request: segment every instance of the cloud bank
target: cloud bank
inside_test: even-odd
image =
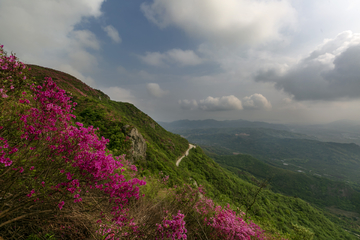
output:
[[[224,111],[235,110],[239,110],[243,109],[241,101],[236,97],[233,95],[229,95],[231,96],[213,97],[210,96],[205,99],[197,101],[195,100],[180,100],[179,102],[180,106],[182,109],[191,110],[195,110],[199,109],[205,111]]]
[[[6,50],[14,51],[23,61],[60,69],[70,69],[72,73],[77,73],[77,76],[82,76],[86,71],[90,71],[97,66],[97,59],[87,50],[100,50],[100,44],[96,37],[91,31],[85,30],[78,30],[74,27],[87,18],[96,18],[101,16],[101,5],[106,0],[66,0],[58,1],[36,0],[18,0],[16,1],[0,1],[0,23],[1,43],[5,45]]]
[[[270,102],[261,94],[256,93],[248,97],[245,97],[242,102],[244,110],[245,109],[254,110],[254,109],[269,110],[273,107],[272,106]]]
[[[243,110],[241,109],[250,110],[270,110],[272,107],[271,103],[261,94],[256,93],[249,96],[243,98],[243,101],[242,101],[233,95],[228,96],[216,97],[212,97],[210,96],[204,99],[198,101],[196,100],[189,100],[185,99],[183,100],[179,100],[178,102],[181,108],[185,110],[192,110],[215,111],[222,111]]]
[[[183,100],[179,100],[178,102],[181,108],[185,110],[196,110],[198,108],[198,104],[196,100],[189,100],[185,99]]]
[[[293,96],[295,100],[323,100],[328,101],[354,99],[360,99],[360,34],[347,31],[340,34],[333,39],[327,39],[319,46],[306,57],[302,59],[296,64],[284,70],[274,68],[261,71],[256,76],[256,81],[270,82],[274,82],[276,89],[283,90]]]
[[[233,95],[229,95],[231,96],[215,97],[215,98],[210,96],[205,99],[199,101],[199,107],[201,110],[208,111],[222,111],[235,110],[239,110],[243,109],[241,101]]]
[[[160,88],[159,84],[155,83],[148,83],[147,86],[147,90],[150,95],[157,98],[160,98],[166,95],[167,93],[168,95],[168,91],[166,91]]]
[[[227,44],[252,44],[280,38],[280,32],[283,27],[293,26],[295,20],[296,12],[288,0],[267,0],[263,1],[243,0],[180,0],[154,0],[151,4],[145,3],[141,4],[141,9],[147,19],[156,25],[160,28],[165,28],[169,26],[175,26],[185,31],[190,35],[206,39],[216,43]]]
[[[145,63],[152,66],[162,67],[163,66],[167,66],[167,63],[171,63],[180,66],[193,66],[201,64],[204,61],[198,55],[191,50],[190,50],[173,49],[163,53],[155,52],[148,52],[143,56],[139,56],[140,59]]]

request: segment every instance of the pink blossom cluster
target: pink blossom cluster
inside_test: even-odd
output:
[[[19,78],[23,80],[27,79],[23,71],[26,67],[27,66],[23,63],[17,60],[16,56],[13,53],[9,56],[7,56],[3,49],[3,45],[0,45],[0,69],[1,73],[0,78],[1,83],[0,88],[0,94],[1,98],[6,98],[8,97],[7,92],[9,91],[13,91],[17,87],[14,81],[14,78]]]
[[[205,197],[202,197],[194,206],[194,208],[197,213],[202,215],[206,215],[214,211],[215,207],[215,206],[214,202],[210,199]]]
[[[71,102],[65,91],[56,86],[56,85],[51,78],[45,78],[45,83],[41,86],[31,85],[30,89],[34,96],[32,104],[26,97],[24,93],[18,102],[24,105],[29,105],[30,109],[26,112],[20,115],[20,119],[24,124],[24,132],[21,138],[28,139],[30,135],[33,140],[38,140],[42,136],[47,136],[45,140],[50,141],[54,135],[54,134],[65,130],[72,125],[72,118],[76,118],[71,113],[76,103]],[[72,145],[67,147],[73,147]]]
[[[100,226],[98,232],[106,239],[117,239],[116,236],[129,234],[125,229],[136,233],[138,227],[133,219],[128,218],[128,204],[130,199],[139,199],[139,186],[147,184],[144,180],[137,179],[134,174],[129,174],[130,178],[124,175],[125,170],[136,172],[137,168],[125,160],[124,156],[114,157],[107,152],[106,145],[110,140],[97,137],[96,130],[91,126],[86,128],[79,122],[73,123],[75,117],[72,113],[76,104],[72,102],[64,90],[60,89],[51,78],[46,78],[42,85],[29,85],[25,84],[26,77],[22,71],[27,67],[18,61],[14,55],[7,57],[3,50],[3,46],[0,46],[0,96],[0,105],[13,104],[13,108],[9,107],[7,112],[3,111],[0,117],[0,169],[3,179],[26,179],[27,183],[22,198],[40,204],[49,199],[55,201],[55,208],[62,210],[66,206],[66,202],[72,201],[76,203],[82,202],[86,193],[91,190],[99,191],[107,197],[112,208],[110,214],[102,213],[99,222]],[[263,231],[255,224],[250,221],[246,221],[228,206],[224,208],[215,205],[212,200],[201,196],[205,194],[203,188],[194,189],[189,185],[184,185],[183,188],[174,190],[175,198],[180,206],[187,204],[203,219],[203,227],[211,231],[211,239],[248,239],[252,238],[263,239]],[[187,239],[187,231],[185,224],[185,215],[179,211],[176,215],[168,214],[160,223],[156,224],[157,239]],[[166,184],[170,176],[164,176],[160,181]],[[0,185],[0,192],[4,191]],[[21,195],[19,201],[21,206]]]
[[[264,235],[264,231],[256,224],[249,220],[246,221],[243,219],[244,215],[243,211],[239,214],[232,210],[228,204],[225,208],[215,204],[211,199],[204,197],[197,202],[194,206],[195,211],[204,217],[204,225],[209,226],[212,233],[212,239],[244,240],[253,239],[253,238],[262,240],[267,238]]]
[[[3,52],[3,46],[0,46],[0,80],[4,85],[1,91],[8,94],[6,98],[9,104],[13,104],[15,110],[11,110],[13,122],[0,122],[0,162],[0,169],[9,175],[14,174],[4,169],[11,166],[15,173],[31,176],[33,180],[30,184],[34,187],[26,196],[30,198],[34,197],[59,196],[58,209],[62,209],[66,203],[65,199],[71,199],[75,202],[81,202],[86,189],[92,189],[100,191],[106,195],[113,207],[111,212],[112,216],[112,222],[122,227],[128,220],[126,216],[126,206],[131,198],[139,199],[139,186],[147,183],[136,178],[126,179],[123,174],[124,156],[120,156],[115,159],[106,149],[106,145],[109,141],[103,137],[99,139],[93,126],[86,128],[80,123],[73,124],[74,116],[72,112],[77,104],[72,102],[64,90],[60,89],[50,77],[46,78],[42,85],[27,85],[22,84],[25,79],[20,71],[26,67],[23,63],[18,62],[14,55],[7,57]],[[49,184],[45,184],[46,178],[36,173],[55,171],[53,175],[47,177],[52,178]],[[8,124],[16,124],[12,126],[19,126],[16,133],[7,129],[13,127]],[[20,95],[11,94],[16,90],[21,91]],[[130,166],[133,171],[137,170],[135,166]],[[7,104],[0,99],[2,105]],[[10,82],[10,86],[4,86]]]
[[[229,205],[222,207],[214,203],[212,199],[205,197],[205,193],[204,189],[200,184],[199,188],[193,188],[189,185],[184,185],[183,187],[175,192],[175,199],[184,204],[190,204],[195,213],[203,222],[203,230],[198,231],[205,231],[208,238],[213,239],[243,240],[256,239],[262,240],[267,239],[263,230],[257,225],[248,219],[244,219],[244,212],[237,213],[231,209]]]
[[[216,215],[209,219],[205,219],[206,224],[212,227],[215,231],[215,238],[217,239],[219,238],[231,240],[248,240],[252,236],[258,239],[264,239],[262,236],[263,232],[260,227],[250,221],[248,223],[243,220],[240,216],[237,216],[236,212],[231,209],[228,204],[228,206],[223,208],[220,206],[216,206],[214,210]]]
[[[9,57],[5,56],[4,57],[0,59],[0,64],[1,70],[6,70],[14,72],[15,71],[19,69],[24,69],[27,67],[21,62],[17,61],[17,59],[15,55],[10,55]],[[3,45],[2,46],[1,44],[0,49],[1,47],[0,54],[3,54],[3,48],[2,50]],[[22,74],[22,72],[17,72],[20,74]]]
[[[68,168],[65,174],[67,181],[61,182],[51,188],[58,189],[64,188],[72,194],[79,192],[74,195],[74,202],[82,201],[78,194],[83,187],[87,187],[99,189],[108,195],[110,202],[116,205],[113,209],[114,221],[120,224],[125,220],[123,214],[123,206],[127,204],[129,199],[133,197],[139,198],[139,190],[138,185],[146,185],[145,181],[134,178],[127,181],[123,175],[116,172],[119,169],[123,167],[122,160],[124,160],[124,156],[119,157],[115,160],[112,155],[108,155],[106,151],[106,144],[110,141],[104,138],[99,139],[94,128],[90,125],[87,129],[80,123],[76,123],[77,126],[71,125],[71,118],[76,118],[71,113],[76,104],[71,102],[69,97],[67,97],[65,91],[57,87],[51,78],[47,78],[43,86],[30,86],[34,94],[34,99],[39,104],[38,108],[31,108],[27,114],[21,115],[21,119],[24,123],[25,132],[21,137],[26,139],[31,138],[36,140],[43,136],[50,143],[51,155],[62,156],[63,162],[71,164],[71,168]],[[86,180],[85,185],[80,183],[80,179],[74,178],[74,169],[79,171],[81,178]],[[59,172],[64,170],[59,168]],[[51,134],[55,132],[59,134]]]
[[[178,215],[172,216],[168,216],[164,218],[161,224],[156,224],[158,233],[158,237],[155,239],[162,239],[167,238],[165,239],[171,238],[172,240],[179,239],[187,239],[187,230],[185,227],[184,214],[181,214],[180,209],[177,214]]]
[[[0,162],[2,165],[3,163],[5,167],[9,167],[12,163],[12,161],[9,156],[10,156],[17,152],[19,150],[15,147],[10,147],[7,140],[2,137],[0,137]],[[1,129],[4,127],[0,126],[0,130]]]

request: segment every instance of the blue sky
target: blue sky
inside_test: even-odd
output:
[[[320,123],[343,119],[360,120],[360,15],[360,2],[356,0],[149,0],[31,0],[0,0],[0,43],[4,45],[6,50],[15,52],[20,59],[27,63],[37,64],[70,73],[91,86],[106,92],[113,100],[131,102],[157,121],[170,121],[182,119],[241,119],[282,123]]]

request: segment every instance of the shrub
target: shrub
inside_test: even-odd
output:
[[[144,190],[151,194],[141,198],[139,187],[147,183],[136,178],[137,168],[124,159],[124,155],[113,157],[106,148],[109,140],[97,137],[97,130],[92,126],[84,127],[82,123],[75,121],[75,117],[72,113],[76,105],[64,90],[60,89],[49,76],[41,86],[26,78],[26,66],[13,55],[8,57],[0,45],[0,105],[2,110],[0,114],[0,235],[6,239],[20,239],[26,237],[30,239],[49,238],[81,239],[91,237],[95,239],[132,239],[136,238],[149,239],[268,239],[260,227],[244,217],[243,212],[237,213],[228,206],[224,207],[218,206],[210,199],[205,197],[205,193],[202,187],[194,188],[186,184],[180,187],[169,188],[168,181],[170,176],[150,179],[151,186]]]
[[[130,166],[124,166],[125,160],[123,155],[115,158],[106,151],[106,145],[109,141],[104,138],[99,139],[94,128],[90,126],[85,129],[81,123],[72,124],[75,117],[71,113],[76,105],[67,95],[65,91],[59,88],[50,78],[46,78],[44,84],[37,86],[28,80],[22,71],[27,67],[12,54],[9,58],[3,50],[3,46],[0,46],[0,72],[1,90],[0,105],[2,109],[0,119],[0,232],[16,233],[18,238],[22,237],[26,232],[37,231],[45,226],[54,226],[52,230],[63,234],[76,217],[82,216],[85,223],[90,226],[93,219],[89,219],[84,213],[93,212],[101,212],[102,208],[111,209],[100,215],[105,221],[111,221],[115,228],[120,228],[132,222],[127,217],[127,206],[130,200],[139,198],[139,186],[144,185],[145,181],[134,178],[127,179],[124,175],[125,168],[137,170]],[[82,231],[85,227],[75,224],[70,232],[73,236],[78,231]],[[87,234],[91,233],[90,229]]]

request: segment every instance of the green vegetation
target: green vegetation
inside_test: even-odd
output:
[[[270,231],[281,233],[284,235],[288,234],[296,239],[298,229],[306,229],[306,232],[314,232],[314,239],[353,239],[349,234],[345,232],[323,215],[321,210],[316,209],[304,201],[296,197],[285,196],[278,193],[274,193],[268,189],[261,191],[256,200],[254,205],[249,209],[249,214],[254,221]],[[201,148],[197,148],[191,151],[188,157],[184,158],[180,164],[179,168],[198,184],[205,186],[209,196],[219,203],[231,202],[233,207],[242,209],[244,211],[249,208],[259,187],[244,180],[239,178],[228,170],[224,169],[211,159],[205,155]]]
[[[250,182],[255,182],[259,179],[270,179],[270,183],[269,187],[272,191],[303,199],[311,203],[327,212],[334,214],[342,219],[341,224],[345,222],[347,227],[351,226],[351,230],[360,234],[360,225],[358,219],[360,211],[360,191],[343,182],[337,182],[324,178],[294,172],[274,167],[256,159],[252,156],[243,154],[232,156],[222,156],[213,154],[212,157],[224,168],[234,173],[239,177]],[[329,214],[328,216],[334,221],[334,215]]]
[[[247,173],[249,173],[259,179],[270,179],[271,189],[272,191],[282,193],[289,196],[296,196],[307,201],[308,202],[313,203],[321,207],[328,207],[335,206],[341,209],[360,213],[360,191],[343,182],[337,182],[324,178],[310,175],[302,173],[298,173],[274,167],[256,159],[250,155],[240,154],[241,155],[223,156],[214,156],[214,159],[222,166],[238,175],[240,177],[251,181],[251,177],[249,177]]]
[[[229,202],[233,209],[246,211],[253,221],[272,234],[276,238],[284,237],[291,239],[356,239],[353,235],[343,230],[339,225],[344,225],[342,220],[333,218],[333,215],[324,215],[323,210],[316,209],[301,199],[272,192],[272,188],[263,189],[258,195],[258,180],[253,179],[249,182],[238,177],[235,173],[223,168],[211,158],[207,157],[200,147],[191,150],[189,156],[184,158],[177,168],[175,162],[188,149],[188,141],[179,135],[168,132],[144,113],[131,104],[112,101],[102,92],[91,88],[67,74],[57,71],[32,65],[31,75],[39,84],[45,76],[53,77],[60,87],[72,94],[74,101],[78,103],[75,113],[78,121],[83,122],[85,126],[92,125],[99,128],[99,135],[104,136],[110,140],[108,147],[111,152],[116,155],[129,152],[129,145],[127,141],[127,131],[123,126],[128,125],[137,128],[146,140],[147,146],[146,158],[135,163],[138,167],[140,176],[153,176],[157,179],[160,173],[169,177],[169,187],[190,183],[196,188],[197,185],[202,185],[206,188],[207,196],[211,198],[217,203],[223,205]],[[149,194],[149,199],[157,199],[165,190],[157,189],[150,184],[144,187],[144,191]],[[209,141],[223,143],[229,140],[228,134],[214,134],[210,136]],[[245,146],[251,146],[251,142],[246,142]],[[257,147],[255,140],[253,148]],[[273,157],[273,152],[269,156]],[[148,207],[147,203],[142,203]]]
[[[41,83],[45,76],[55,76],[54,81],[73,96],[73,101],[78,103],[74,113],[77,117],[76,121],[82,122],[87,126],[92,125],[99,128],[99,135],[111,140],[109,143],[109,149],[115,155],[128,153],[129,149],[129,145],[126,141],[127,131],[123,129],[123,126],[128,125],[132,127],[136,127],[145,139],[147,144],[146,160],[137,163],[140,170],[142,169],[143,175],[147,176],[161,171],[165,174],[170,176],[170,182],[173,184],[181,184],[187,181],[175,165],[176,160],[185,152],[188,147],[188,141],[176,134],[169,132],[164,129],[147,115],[134,106],[133,104],[113,101],[106,95],[99,91],[93,89],[70,75],[54,70],[37,66],[31,65],[30,77],[35,78],[36,82]]]
[[[220,154],[225,154],[217,151],[222,148],[226,151],[225,155],[233,154],[233,152],[248,154],[277,167],[294,171],[300,170],[313,175],[317,174],[327,178],[339,181],[347,181],[351,184],[360,185],[360,146],[353,144],[322,142],[310,139],[304,139],[305,135],[271,129],[238,128],[234,129],[218,128],[216,129],[198,129],[177,131],[190,141],[200,145],[213,148],[207,150]]]

